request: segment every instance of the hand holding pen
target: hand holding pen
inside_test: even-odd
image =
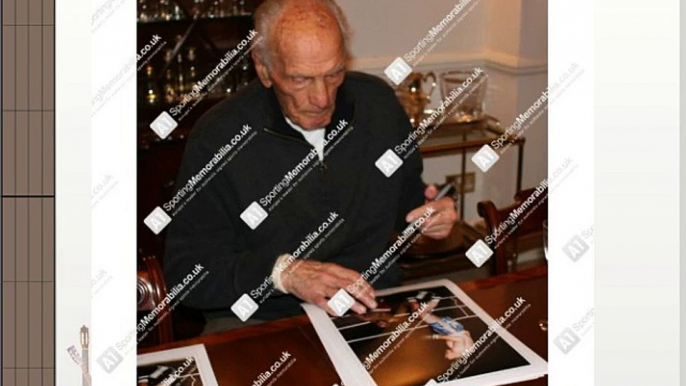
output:
[[[403,233],[407,232],[413,225],[417,221],[426,216],[428,209],[431,208],[435,211],[425,220],[420,229],[423,235],[433,239],[442,239],[447,237],[450,233],[454,224],[459,218],[455,208],[455,201],[447,195],[454,186],[451,184],[447,184],[439,191],[435,185],[427,186],[424,192],[426,203],[407,214],[406,221],[410,224]]]

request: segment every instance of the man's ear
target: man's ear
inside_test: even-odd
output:
[[[270,88],[272,86],[272,82],[270,78],[268,69],[262,60],[259,54],[258,55],[254,49],[251,53],[254,62],[257,75],[261,82],[266,88]]]

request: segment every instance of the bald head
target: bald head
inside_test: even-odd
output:
[[[274,57],[279,55],[285,47],[282,43],[301,39],[303,35],[314,34],[318,37],[332,37],[326,35],[336,35],[335,38],[340,40],[339,44],[347,60],[348,52],[348,46],[351,33],[346,17],[336,3],[332,0],[267,0],[259,6],[254,15],[256,30],[261,38],[255,41],[254,53],[260,56],[264,64],[270,65]]]
[[[348,27],[342,12],[332,0],[268,0],[258,8],[255,14],[256,27],[261,38],[254,48],[253,55],[258,77],[265,87],[274,87],[278,99],[284,114],[294,122],[305,129],[314,129],[324,127],[330,122],[335,106],[336,91],[344,79],[347,56],[347,45]]]

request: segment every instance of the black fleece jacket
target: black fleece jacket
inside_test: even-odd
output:
[[[252,318],[276,319],[301,313],[298,298],[275,291],[268,297],[255,292],[267,283],[276,259],[281,254],[292,253],[335,212],[333,224],[308,247],[299,257],[310,253],[309,259],[335,263],[360,272],[369,269],[373,261],[386,251],[392,231],[403,229],[407,224],[404,219],[409,211],[423,204],[422,164],[418,151],[414,151],[390,177],[386,177],[374,164],[388,150],[405,141],[412,128],[392,89],[378,77],[349,71],[337,93],[335,113],[325,135],[335,137],[326,146],[324,163],[316,156],[303,168],[302,163],[314,149],[302,136],[287,124],[274,93],[256,81],[234,97],[218,103],[198,120],[187,143],[177,183],[177,190],[182,188],[220,153],[226,153],[209,171],[176,208],[168,232],[164,269],[168,287],[178,285],[200,263],[204,272],[186,287],[185,305],[204,310],[208,318],[234,315],[229,309],[243,294],[248,294],[260,305]],[[254,201],[269,214],[253,231],[240,216]],[[376,289],[398,285],[401,277],[399,268],[393,264],[373,284]],[[224,147],[243,131],[244,135],[227,154]],[[285,184],[286,176],[295,169],[298,177]],[[264,199],[271,193],[274,198],[267,206]],[[340,125],[346,126],[336,134],[331,133]]]

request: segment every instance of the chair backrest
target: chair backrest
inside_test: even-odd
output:
[[[513,204],[498,209],[493,202],[489,200],[479,202],[477,206],[477,212],[485,221],[490,235],[495,235],[493,244],[489,245],[494,251],[494,262],[491,267],[493,275],[508,273],[508,265],[516,266],[518,253],[529,248],[521,248],[522,244],[540,246],[543,242],[542,232],[543,221],[547,219],[547,187],[536,194],[536,189],[523,190],[515,194]],[[513,215],[509,222],[506,220]],[[521,242],[526,238],[526,243]]]
[[[137,307],[138,311],[143,313],[150,312],[156,308],[164,299],[168,294],[161,266],[155,256],[142,257],[137,274]],[[156,339],[158,344],[168,343],[173,341],[173,328],[172,315],[167,306],[163,311],[156,316],[157,322],[157,327],[152,327],[155,323],[149,323],[147,328],[154,328],[156,332]]]

